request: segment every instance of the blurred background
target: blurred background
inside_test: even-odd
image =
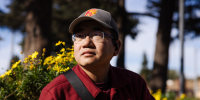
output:
[[[47,56],[54,54],[55,49],[54,45],[58,40],[65,41],[68,47],[72,46],[71,36],[68,32],[68,27],[71,21],[84,11],[90,8],[101,8],[111,12],[118,25],[120,33],[120,39],[123,44],[120,54],[112,59],[111,64],[115,66],[123,66],[122,68],[128,69],[142,75],[147,82],[149,87],[155,92],[156,90],[161,89],[163,93],[169,91],[173,91],[178,94],[181,93],[185,93],[190,96],[200,98],[200,36],[200,0],[184,0],[184,43],[184,47],[181,49],[181,42],[179,38],[179,10],[180,2],[177,0],[0,0],[0,75],[6,72],[10,68],[11,64],[29,55],[35,51],[38,51],[41,55],[43,47],[47,49]],[[180,61],[183,56],[183,63]],[[183,55],[181,55],[181,50],[183,51]],[[181,65],[182,67],[182,73],[181,73]]]

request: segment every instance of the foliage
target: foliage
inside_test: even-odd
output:
[[[73,53],[73,49],[65,47],[65,42],[63,42],[59,41],[56,45],[56,46],[60,46],[63,48],[58,52],[57,52],[56,56],[49,56],[45,58],[44,59],[45,53],[45,49],[43,49],[43,53],[41,57],[38,57],[38,52],[36,51],[31,55],[30,55],[22,61],[20,60],[13,64],[10,70],[9,70],[2,75],[0,77],[0,100],[4,99],[9,100],[19,100],[17,99],[24,100],[34,100],[38,98],[43,87],[48,83],[54,78],[63,72],[67,71],[69,68],[73,67],[76,63],[74,59]]]
[[[198,13],[200,10],[200,1],[198,0],[185,0],[184,5],[185,7],[184,8],[185,12],[184,10],[185,15],[184,18],[185,23],[184,27],[185,31],[185,35],[187,35],[193,38],[200,35],[199,32],[200,34],[200,24],[199,26],[200,19],[200,15],[199,17]],[[161,5],[161,1],[163,0],[146,0],[148,1],[147,6],[147,8],[149,12],[150,13],[157,18],[160,16]],[[174,28],[178,28],[179,24],[178,26],[178,18],[179,20],[178,14],[179,4],[178,0],[175,0],[176,4],[175,14],[174,15],[173,19],[174,21],[173,26]],[[175,35],[175,38],[178,38],[178,33],[176,37]]]
[[[72,45],[71,36],[68,31],[68,27],[74,18],[75,18],[84,11],[88,10],[90,8],[100,8],[110,12],[114,18],[118,23],[120,33],[125,34],[120,37],[122,44],[124,44],[126,35],[130,35],[134,39],[139,31],[135,28],[139,22],[137,18],[130,15],[124,8],[119,5],[126,0],[83,0],[69,0],[52,0],[46,1],[42,0],[11,0],[10,4],[7,6],[9,10],[8,12],[0,11],[0,27],[5,27],[10,29],[14,31],[18,30],[24,33],[26,37],[23,43],[22,48],[25,55],[26,56],[34,51],[32,48],[36,49],[41,55],[42,51],[42,47],[47,49],[47,55],[51,53],[52,48],[49,46],[56,41],[61,40],[67,42],[67,46],[69,47]],[[123,45],[118,57],[120,59],[116,62],[122,63],[124,67],[124,45]],[[42,39],[41,41],[33,42],[32,41]],[[35,32],[41,33],[36,35]]]
[[[116,1],[117,0],[106,0],[108,1],[102,0],[84,0],[84,2],[81,0],[52,0],[52,9],[51,16],[52,14],[51,21],[51,33],[47,33],[50,34],[53,42],[60,40],[67,42],[67,45],[72,45],[71,39],[71,34],[69,34],[68,29],[69,28],[67,28],[72,21],[72,20],[78,16],[84,11],[89,9],[90,8],[99,8],[104,9],[110,12],[112,12],[112,15],[116,16],[119,15],[119,11],[117,9],[118,5]],[[42,2],[39,0],[11,0],[10,4],[6,6],[9,10],[9,12],[4,12],[4,11],[0,9],[0,27],[6,27],[14,31],[20,31],[23,33],[27,33],[25,28],[27,22],[26,22],[28,11],[32,9],[30,6],[30,4],[38,5],[34,3],[37,1]],[[127,26],[127,30],[131,31],[134,26],[131,24],[136,24],[131,20],[130,20]],[[39,7],[40,6],[36,6],[34,9],[38,9]],[[40,16],[39,15],[39,14],[35,16],[36,17]],[[49,15],[47,18],[50,17]]]
[[[179,74],[175,71],[177,70],[169,70],[168,73],[168,79],[173,79],[171,80],[178,79],[179,78]]]

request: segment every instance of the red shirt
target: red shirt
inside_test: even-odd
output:
[[[98,87],[81,68],[78,65],[72,68],[72,69],[77,75],[86,87],[93,97],[97,100],[105,100],[106,97],[109,100],[154,100],[154,99],[150,94],[146,86],[146,84],[144,80],[137,74],[133,72],[115,67],[110,67],[109,72],[109,87],[111,87],[107,90],[103,90]],[[81,99],[65,77],[65,76],[61,74],[52,81],[44,88],[43,89],[40,95],[40,96],[39,100],[81,100]]]

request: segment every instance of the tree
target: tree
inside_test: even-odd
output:
[[[162,0],[160,4],[161,4],[161,6],[159,20],[157,35],[156,46],[154,60],[153,67],[152,78],[150,82],[150,86],[151,88],[154,92],[159,89],[162,89],[162,92],[165,93],[166,87],[167,74],[168,68],[168,61],[169,47],[171,36],[170,38],[171,28],[172,30],[173,15],[175,7],[175,1],[173,0]]]
[[[51,0],[19,0],[12,0],[11,4],[7,7],[11,10],[7,14],[2,11],[0,13],[0,27],[6,27],[13,30],[14,31],[19,30],[23,33],[25,34],[25,38],[22,43],[25,56],[25,57],[30,54],[34,52],[35,50],[39,52],[41,55],[43,47],[44,48],[46,48],[46,56],[50,55],[52,51],[52,45],[59,40],[61,40],[66,41],[68,45],[66,46],[70,47],[72,45],[71,36],[66,28],[75,16],[79,16],[77,15],[81,13],[80,8],[84,8],[85,9],[89,8],[89,0],[85,3],[81,3],[81,0],[70,1],[60,0],[54,0],[54,2]],[[77,7],[77,4],[79,4],[79,7]],[[57,48],[53,48],[53,49],[57,50]]]
[[[2,10],[0,13],[0,27],[5,26],[15,31],[16,30],[20,30],[24,33],[25,37],[25,41],[21,44],[24,44],[23,48],[25,56],[29,55],[31,53],[35,50],[36,50],[41,54],[43,48],[47,48],[47,55],[51,54],[52,49],[57,51],[57,48],[50,48],[55,42],[56,41],[61,40],[67,42],[67,46],[69,47],[72,45],[71,36],[72,35],[68,33],[67,25],[68,27],[72,20],[82,12],[90,8],[101,8],[111,12],[119,24],[118,25],[120,28],[120,33],[122,37],[120,35],[122,42],[122,44],[124,44],[126,35],[129,34],[134,38],[136,35],[136,29],[133,29],[139,21],[130,16],[127,15],[129,14],[125,11],[124,4],[124,0],[109,0],[105,1],[99,0],[85,0],[83,3],[82,0],[72,0],[74,1],[66,0],[57,0],[49,1],[41,0],[43,1],[37,0],[13,0],[9,6],[10,12],[5,14]],[[118,59],[119,57],[118,63],[123,63],[121,64],[117,64],[124,67],[124,45],[122,46],[122,50],[120,53]],[[10,23],[11,20],[14,23]],[[46,2],[45,4],[43,3]]]
[[[25,2],[26,4],[26,11],[25,26],[26,33],[27,33],[25,38],[24,49],[24,53],[25,57],[26,57],[31,54],[35,51],[37,51],[41,53],[43,48],[46,48],[47,51],[50,51],[51,44],[51,25],[52,7],[52,0],[29,0]],[[50,55],[49,52],[47,52],[47,55]]]
[[[36,50],[37,51],[42,52],[42,48],[46,48],[48,51],[51,46],[49,46],[51,43],[50,37],[51,31],[51,11],[52,1],[50,0],[13,0],[11,4],[9,5],[10,11],[9,13],[5,13],[1,12],[0,17],[1,26],[5,26],[8,27],[14,31],[19,30],[23,31],[21,32],[26,32],[25,40],[24,45],[25,45],[23,49],[25,57],[32,53]],[[11,22],[12,20],[12,24]]]
[[[172,39],[170,36],[171,28],[169,28],[173,25],[174,29],[178,27],[178,18],[177,14],[178,10],[178,6],[177,1],[169,0],[168,1],[169,2],[173,2],[173,5],[167,4],[167,1],[164,0],[147,0],[149,1],[147,6],[150,12],[151,13],[143,14],[144,15],[150,15],[152,18],[152,16],[156,18],[159,16],[159,25],[157,35],[156,49],[155,54],[154,61],[153,78],[151,81],[151,87],[154,91],[159,88],[162,88],[162,91],[165,92],[166,81],[167,71],[165,71],[169,69],[167,67],[168,63],[168,54],[169,44]],[[196,12],[200,10],[200,1],[198,0],[192,1],[194,0],[186,0],[185,3],[185,32],[186,36],[190,34],[190,35],[193,38],[199,35],[199,27],[200,29],[199,23],[200,19]],[[166,11],[162,10],[165,9],[167,10],[167,8],[170,10],[171,8],[171,11]],[[171,16],[171,13],[172,15],[174,11],[175,12],[174,16]],[[176,39],[178,36],[178,35],[172,38]],[[172,13],[172,7],[174,10]],[[167,14],[170,15],[170,16],[165,15]],[[164,20],[168,20],[169,21],[164,21]],[[173,6],[176,5],[175,7]],[[166,27],[165,25],[166,23]]]
[[[117,21],[119,29],[119,38],[121,42],[121,49],[118,56],[117,61],[117,66],[123,68],[125,68],[125,63],[124,65],[125,61],[125,38],[128,34],[129,35],[134,39],[137,33],[137,31],[138,30],[134,29],[138,23],[138,20],[133,18],[134,17],[130,16],[130,14],[126,11],[124,6],[125,0],[118,0],[118,8],[117,12],[118,10],[117,14],[118,13],[117,17]]]

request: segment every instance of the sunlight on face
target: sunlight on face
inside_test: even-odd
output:
[[[100,65],[109,64],[111,59],[114,55],[115,48],[112,42],[111,38],[104,38],[104,40],[100,42],[94,41],[87,36],[82,41],[78,43],[74,42],[74,55],[76,60],[79,65],[84,66],[96,66]],[[83,22],[77,26],[76,31],[83,33],[90,33],[98,30],[99,31],[105,32],[109,34],[111,34],[108,30],[99,24],[93,21],[89,21],[87,22]]]

